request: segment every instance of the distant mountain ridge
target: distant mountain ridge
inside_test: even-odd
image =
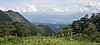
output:
[[[47,24],[47,26],[55,32],[57,33],[60,32],[60,31],[63,26],[67,26],[67,24]]]
[[[63,26],[67,26],[69,24],[54,24],[42,23],[34,23],[32,24],[39,25],[44,25],[48,27],[52,30],[57,33],[58,32],[60,31]]]
[[[24,23],[29,26],[33,25],[30,23],[32,22],[30,22],[23,17],[22,15],[17,12],[15,12],[11,10],[5,11],[1,11],[0,9],[0,23],[4,23],[13,22],[20,22]]]

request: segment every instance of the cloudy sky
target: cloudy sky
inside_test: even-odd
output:
[[[73,13],[84,13],[88,12],[89,13],[100,12],[100,0],[0,0],[0,10],[1,10],[5,11],[10,10],[16,11],[22,13],[28,12],[31,13],[54,13],[52,14],[56,13],[57,15],[57,12],[60,16],[60,14],[64,14],[68,13],[66,14]],[[30,17],[26,17],[29,19],[30,18],[32,20]],[[62,16],[61,16],[62,18],[64,17]],[[50,16],[49,14],[47,15]]]
[[[98,12],[100,9],[100,0],[0,0],[0,9],[2,10],[6,10],[11,9],[15,11],[24,12]]]

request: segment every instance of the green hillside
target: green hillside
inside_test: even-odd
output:
[[[82,41],[87,41],[100,43],[100,13],[93,13],[91,17],[88,16],[88,14],[83,17],[79,20],[73,21],[73,23],[68,25],[68,26],[63,27],[60,33],[61,34],[63,34],[63,36],[68,37],[70,37],[72,39]]]

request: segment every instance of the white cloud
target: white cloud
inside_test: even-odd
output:
[[[84,3],[76,3],[70,4],[66,4],[66,6],[60,6],[57,8],[52,8],[54,11],[59,12],[69,12],[67,13],[71,12],[70,13],[83,12],[90,12],[88,13],[93,12],[91,13],[96,12],[100,12],[100,1],[93,0],[89,0],[86,2],[85,0]],[[60,8],[60,9],[59,10],[59,8]]]
[[[66,7],[66,11],[69,12],[88,12],[90,9],[86,7],[78,5],[79,4],[74,4],[69,7]]]
[[[90,1],[88,5],[84,6],[85,7],[89,9],[89,12],[96,13],[100,12],[100,2],[94,1]]]
[[[57,8],[52,8],[53,11],[58,12],[66,12],[64,10]]]
[[[0,6],[0,10],[4,11],[11,10],[18,12],[22,11],[17,7],[13,8],[9,8],[2,6]]]
[[[38,8],[37,10],[36,6],[32,5],[27,5],[27,7],[26,8],[22,8],[24,9],[23,12],[28,12],[26,11],[31,12],[38,12]]]
[[[38,12],[39,10],[35,7],[37,6],[31,5],[28,4],[26,7],[22,8],[19,7],[9,8],[8,7],[6,8],[2,6],[0,6],[0,10],[4,11],[11,10],[12,10],[16,12]]]
[[[91,6],[100,6],[100,2],[92,1],[90,3]]]
[[[5,11],[6,11],[8,10],[4,7],[0,6],[0,10]]]
[[[80,7],[80,12],[85,12],[89,11],[89,9],[85,7],[81,8]]]
[[[13,8],[15,9],[10,9],[16,12],[21,12],[21,9],[18,7]]]
[[[60,8],[62,9],[55,8],[51,8],[56,12],[63,12],[67,13],[65,12],[69,13],[82,12],[88,12],[89,10],[89,8],[75,4],[71,4],[73,5],[70,5],[66,7],[61,7],[63,8],[59,7]]]
[[[24,8],[23,7],[22,12],[26,12],[28,11]]]
[[[95,1],[91,1],[90,4],[91,5],[95,5],[97,3]]]
[[[65,7],[65,11],[68,12],[72,11],[69,7]]]
[[[84,7],[100,7],[100,2],[94,1],[90,1],[89,4],[88,4]]]

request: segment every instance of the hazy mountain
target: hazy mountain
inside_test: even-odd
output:
[[[46,13],[41,12],[37,13],[20,13],[23,14],[24,17],[31,22],[36,23],[46,23],[53,24],[51,23],[63,24],[67,24],[71,23],[75,20],[77,20],[84,16],[86,15],[84,14],[90,14],[88,13],[70,13],[72,14],[68,13]]]
[[[66,26],[66,24],[47,24],[47,26],[53,30],[55,32],[59,32],[63,26]]]
[[[0,9],[0,23],[3,22],[3,23],[14,22],[20,22],[24,23],[29,26],[30,24],[30,26],[33,25],[20,14],[17,12],[15,12],[11,10],[5,11],[1,11]]]
[[[66,26],[68,24],[55,24],[43,23],[33,23],[36,25],[44,25],[50,28],[50,30],[52,30],[54,32],[59,32],[63,26]]]

